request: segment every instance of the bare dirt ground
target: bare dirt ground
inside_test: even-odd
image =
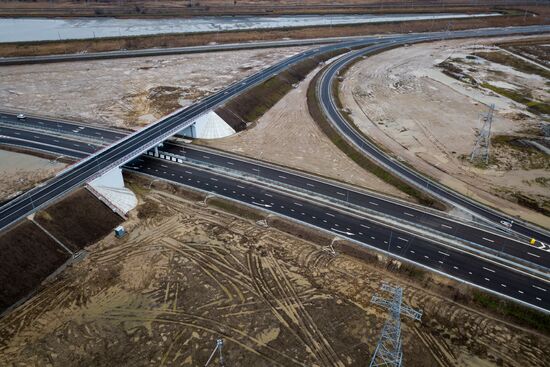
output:
[[[0,201],[5,200],[18,193],[24,191],[49,178],[63,169],[66,165],[59,162],[51,163],[50,160],[29,155],[4,150],[0,150]]]
[[[204,140],[198,143],[205,145],[278,164],[346,182],[355,185],[386,193],[407,199],[407,195],[394,188],[360,167],[339,150],[326,136],[319,128],[309,114],[306,100],[308,87],[312,78],[320,70],[316,69],[270,109],[250,128],[230,137],[208,141]]]
[[[485,203],[544,226],[549,226],[549,218],[505,199],[512,192],[519,192],[544,204],[550,200],[546,183],[550,176],[546,162],[542,165],[525,166],[525,155],[507,147],[494,146],[492,152],[501,164],[492,161],[488,167],[481,168],[471,164],[465,157],[469,157],[482,124],[480,115],[488,111],[488,105],[494,103],[496,108],[492,130],[493,136],[515,134],[540,128],[540,117],[528,111],[525,106],[483,88],[470,85],[444,74],[442,69],[436,66],[444,60],[465,59],[464,67],[481,82],[490,82],[500,86],[521,85],[547,96],[547,82],[538,75],[525,73],[485,60],[472,60],[466,57],[485,48],[482,44],[490,46],[499,40],[470,41],[447,41],[400,48],[376,55],[356,64],[350,69],[340,87],[343,103],[351,109],[353,120],[360,129],[378,143],[392,150],[397,156],[448,186]]]
[[[108,237],[88,248],[90,253],[83,261],[74,264],[24,304],[0,321],[0,364],[6,366],[146,366],[195,366],[204,364],[214,346],[215,339],[223,336],[226,364],[243,366],[362,366],[369,360],[385,318],[385,313],[368,302],[383,280],[398,282],[390,273],[360,260],[340,254],[334,257],[317,245],[187,201],[164,191],[150,191],[140,188],[142,204],[125,224],[131,233],[123,239]],[[546,352],[550,346],[550,339],[485,316],[427,291],[430,287],[420,287],[399,282],[404,288],[405,302],[425,310],[422,323],[405,322],[403,329],[405,363],[410,366],[546,366],[549,362]]]
[[[159,57],[92,61],[88,62],[14,66],[4,67],[0,70],[0,99],[3,107],[38,114],[103,123],[107,126],[123,127],[136,129],[227,85],[305,49],[306,48],[289,48],[285,49],[254,50]]]

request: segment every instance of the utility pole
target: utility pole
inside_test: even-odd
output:
[[[380,338],[369,367],[385,366],[398,367],[402,366],[402,351],[401,328],[401,315],[405,315],[415,320],[420,320],[422,316],[422,312],[402,304],[402,299],[403,293],[402,288],[392,286],[386,283],[383,283],[380,290],[392,294],[390,299],[383,298],[375,294],[372,298],[370,302],[385,308],[390,312],[390,316],[385,323]]]
[[[475,143],[474,148],[471,154],[470,162],[474,162],[474,160],[478,159],[482,160],[486,164],[488,164],[490,149],[491,130],[495,105],[491,104],[488,112],[482,115],[481,120],[484,122]]]

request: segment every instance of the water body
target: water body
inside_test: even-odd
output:
[[[203,17],[172,19],[128,19],[106,18],[0,18],[0,43],[11,42],[40,41],[66,39],[81,39],[109,37],[147,35],[173,33],[220,32],[220,31],[302,27],[309,26],[375,23],[394,21],[404,21],[446,19],[499,16],[499,13],[464,14],[454,13],[440,13],[438,14],[401,14],[379,15],[360,14],[354,15],[343,15],[277,16],[241,16]]]

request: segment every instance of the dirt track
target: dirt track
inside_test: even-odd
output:
[[[361,366],[370,358],[386,313],[368,304],[382,280],[397,281],[393,276],[363,261],[342,255],[332,256],[318,246],[271,229],[186,202],[170,194],[156,191],[147,194],[147,205],[139,207],[141,220],[137,219],[137,212],[125,226],[130,229],[130,235],[120,241],[110,237],[89,248],[90,254],[85,260],[72,266],[29,301],[0,322],[0,365],[105,366],[197,366],[206,361],[217,337],[224,337],[226,364],[239,366]],[[546,366],[549,362],[546,352],[550,346],[549,338],[515,329],[425,291],[431,286],[415,287],[401,283],[405,288],[405,302],[425,310],[422,324],[406,322],[403,330],[405,362],[408,366]]]

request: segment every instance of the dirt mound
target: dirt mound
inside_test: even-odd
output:
[[[66,246],[76,251],[99,240],[110,232],[115,227],[123,221],[120,217],[104,204],[93,196],[90,192],[85,189],[81,189],[36,214],[35,219]]]
[[[36,224],[26,220],[20,224],[3,233],[0,237],[0,289],[0,313],[36,288],[42,281],[59,267],[69,258],[69,254],[65,251],[40,229]]]

